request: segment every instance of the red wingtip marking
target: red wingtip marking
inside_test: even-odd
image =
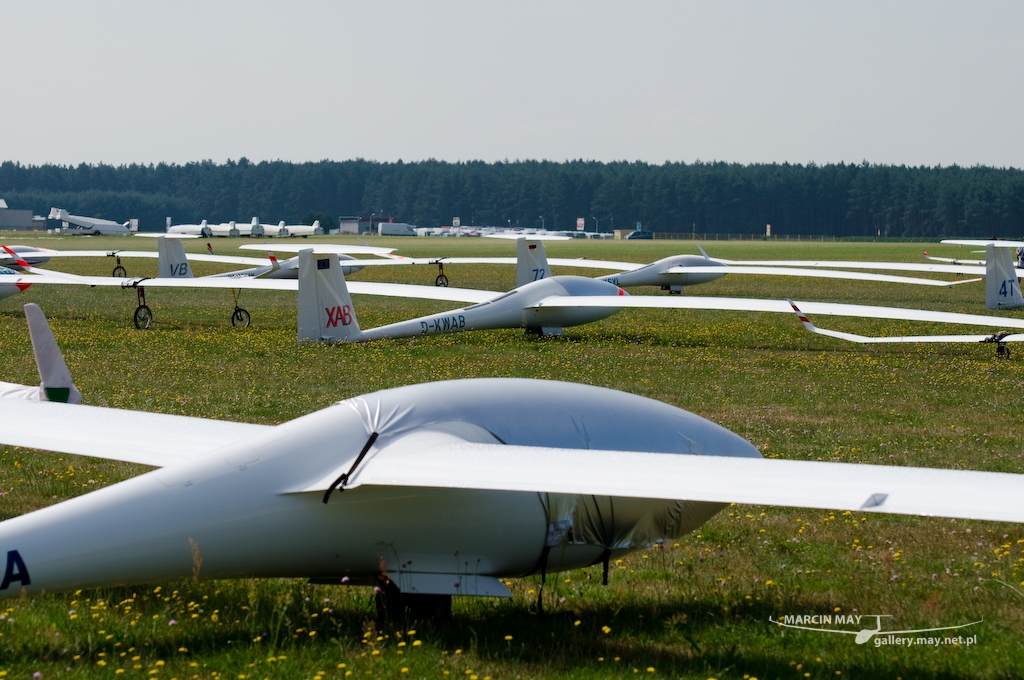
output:
[[[618,296],[625,296],[626,294],[626,292],[621,288],[619,288]]]
[[[25,268],[30,267],[30,266],[27,262],[20,258],[17,252],[14,251],[9,247],[5,245],[2,245],[3,250],[13,257],[14,257],[16,262],[17,266]]]
[[[32,284],[31,283],[23,282],[19,282],[15,284],[19,291],[23,292],[29,288]]]

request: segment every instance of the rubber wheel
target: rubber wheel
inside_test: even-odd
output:
[[[145,305],[141,305],[135,310],[134,317],[134,323],[137,329],[149,329],[153,318],[151,310]]]
[[[123,266],[119,265],[114,268],[112,273],[112,277],[119,278],[126,278],[127,274],[126,275],[126,270]]]
[[[443,274],[441,274],[436,277],[435,282],[435,286],[440,287],[448,287],[449,283],[447,276]]]
[[[248,311],[242,308],[236,308],[233,313],[231,319],[232,326],[238,328],[245,328],[249,327],[251,319]]]

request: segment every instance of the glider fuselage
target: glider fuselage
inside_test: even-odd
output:
[[[350,467],[373,431],[379,435],[361,466],[388,465],[388,446],[402,446],[402,439],[425,431],[476,432],[498,444],[563,446],[571,448],[760,456],[747,441],[709,421],[654,400],[595,387],[535,380],[485,379],[443,382],[397,388],[349,400],[276,427],[259,430],[254,438],[0,523],[0,559],[8,559],[0,597],[15,597],[19,594],[187,578],[310,577],[320,581],[366,583],[383,573],[418,592],[496,594],[497,578],[527,574],[540,568],[543,555],[549,571],[591,565],[607,552],[617,554],[683,535],[699,526],[723,506],[713,503],[403,486],[360,484],[358,470],[349,489],[333,492],[325,504],[322,480]],[[465,583],[460,590],[451,585],[469,577],[488,582],[488,587]],[[551,548],[552,526],[561,527]]]
[[[361,331],[360,340],[367,340],[434,335],[473,330],[512,328],[536,329],[569,327],[601,320],[619,311],[618,307],[583,307],[535,308],[536,303],[553,296],[619,296],[627,294],[618,287],[601,280],[575,276],[555,276],[527,283],[489,301],[450,311],[409,320]]]
[[[714,266],[719,263],[697,255],[677,255],[661,259],[638,269],[603,276],[599,279],[616,285],[625,287],[634,286],[690,286],[709,282],[722,278],[726,274],[700,273],[669,273],[668,270],[674,267]]]

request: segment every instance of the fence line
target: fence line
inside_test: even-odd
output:
[[[653,232],[654,239],[661,240],[690,240],[701,241],[716,240],[785,241],[836,241],[837,237],[833,235],[773,235],[768,237],[763,234],[719,233],[672,232]]]

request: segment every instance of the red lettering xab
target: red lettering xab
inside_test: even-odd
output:
[[[351,309],[349,305],[343,306],[336,306],[332,308],[324,308],[328,315],[328,320],[327,327],[335,327],[339,324],[347,326],[352,322],[352,318]]]

